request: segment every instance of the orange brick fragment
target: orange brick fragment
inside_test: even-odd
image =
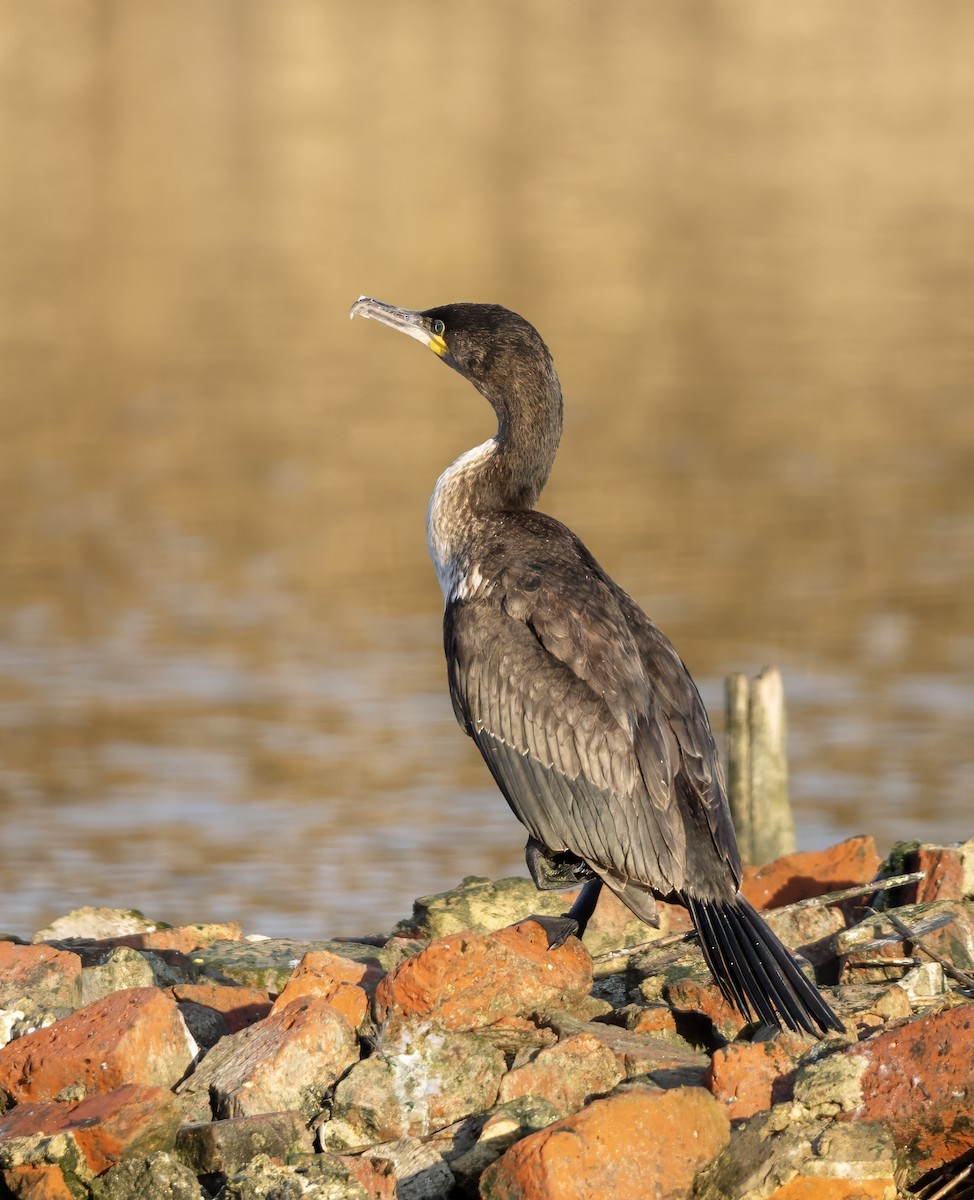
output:
[[[684,1200],[696,1174],[725,1148],[730,1135],[728,1118],[714,1098],[702,1088],[682,1087],[665,1090],[635,1087],[593,1102],[579,1112],[515,1143],[480,1179],[483,1200],[576,1200],[580,1197],[610,1197],[614,1200]]]
[[[853,837],[824,850],[788,854],[760,867],[746,867],[741,892],[758,909],[779,907],[800,900],[855,886],[873,880],[881,864],[873,837]]]
[[[0,1120],[0,1143],[40,1134],[47,1136],[59,1134],[69,1137],[83,1156],[93,1175],[101,1174],[127,1154],[143,1153],[172,1147],[181,1121],[181,1111],[175,1097],[168,1089],[143,1085],[129,1085],[107,1093],[95,1093],[79,1103],[48,1102],[17,1106]]]
[[[589,993],[592,983],[592,960],[578,939],[572,937],[556,949],[550,951],[544,931],[535,922],[526,921],[491,934],[463,933],[436,939],[426,949],[408,959],[379,983],[374,999],[378,1019],[427,1016],[447,1029],[472,1030],[520,1020],[547,1009],[567,1006]]]
[[[731,1120],[745,1118],[788,1098],[788,1076],[794,1070],[797,1059],[808,1046],[800,1038],[782,1034],[773,1041],[748,1043],[732,1043],[715,1051],[704,1080],[705,1086],[723,1104]]]
[[[20,1200],[76,1200],[75,1194],[68,1187],[61,1169],[55,1165],[42,1164],[38,1165],[19,1165],[3,1171],[0,1177],[8,1190],[7,1194]]]
[[[54,1100],[67,1087],[81,1084],[88,1093],[110,1091],[133,1082],[170,1087],[184,1075],[196,1051],[173,997],[159,988],[133,988],[115,992],[82,1008],[49,1026],[19,1038],[0,1049],[0,1090],[15,1103],[34,1100]]]
[[[305,954],[274,1003],[274,1011],[280,1011],[298,997],[313,995],[326,1000],[346,1017],[354,1028],[359,1027],[367,1014],[369,1001],[385,972],[377,963],[365,963],[325,951],[311,951]]]
[[[233,1033],[252,1024],[268,1015],[272,1006],[269,992],[258,988],[216,984],[177,984],[168,989],[177,1001],[194,1003],[218,1012],[224,1019],[228,1032]]]

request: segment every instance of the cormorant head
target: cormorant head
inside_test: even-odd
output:
[[[560,419],[561,395],[550,352],[535,328],[521,316],[500,305],[477,303],[454,303],[419,311],[399,308],[362,296],[351,308],[350,314],[376,319],[426,344],[444,362],[470,381],[494,405],[503,426],[511,416],[510,405],[516,395],[527,405],[543,396],[554,402]]]
[[[471,382],[491,402],[499,424],[489,461],[493,470],[493,501],[496,507],[532,508],[550,473],[562,431],[562,395],[549,350],[533,326],[514,312],[495,304],[455,303],[419,311],[402,309],[363,296],[352,306],[350,314],[376,319],[426,344],[438,357]]]

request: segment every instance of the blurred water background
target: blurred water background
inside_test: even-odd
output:
[[[349,4],[331,0],[30,0],[0,0],[0,928],[27,933],[79,903],[123,904],[170,921],[242,918],[247,931],[308,937],[379,930],[466,874],[523,873],[523,834],[452,718],[440,652],[440,595],[425,552],[424,505],[441,468],[492,431],[487,405],[414,343],[346,315],[360,292],[416,308],[457,299],[497,300],[528,315],[552,346],[567,396],[566,436],[542,507],[569,523],[675,641],[720,725],[725,674],[779,664],[789,704],[792,787],[801,847],[821,846],[852,832],[953,840],[974,833],[974,11],[966,0],[824,0],[813,5],[747,0],[641,5],[630,0]]]

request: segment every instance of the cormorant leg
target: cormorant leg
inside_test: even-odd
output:
[[[581,937],[584,933],[588,923],[595,910],[603,884],[602,878],[593,877],[583,887],[568,913],[567,917],[577,923],[577,936]]]
[[[586,881],[594,879],[594,874],[584,861],[567,851],[552,852],[537,839],[532,836],[528,839],[525,849],[526,862],[533,881],[538,890],[566,890]]]
[[[596,906],[603,882],[600,878],[593,877],[586,882],[568,913],[558,917],[533,915],[528,918],[541,926],[546,933],[549,949],[555,949],[562,945],[571,935],[582,936]]]

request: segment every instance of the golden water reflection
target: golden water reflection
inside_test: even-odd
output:
[[[491,431],[483,402],[415,345],[345,316],[359,292],[418,307],[454,299],[499,299],[534,319],[553,348],[567,395],[566,438],[544,506],[572,525],[672,636],[718,712],[723,674],[775,662],[785,670],[799,836],[809,846],[856,831],[943,838],[969,835],[974,771],[974,55],[974,11],[961,2],[782,5],[766,0],[675,6],[513,4],[350,6],[312,0],[207,5],[0,0],[0,700],[1,926],[27,933],[74,903],[123,903],[170,920],[233,917],[271,934],[355,933],[407,914],[412,897],[475,873],[520,871],[522,837],[454,723],[442,682],[438,591],[426,558],[422,520],[431,484],[446,462]]]

